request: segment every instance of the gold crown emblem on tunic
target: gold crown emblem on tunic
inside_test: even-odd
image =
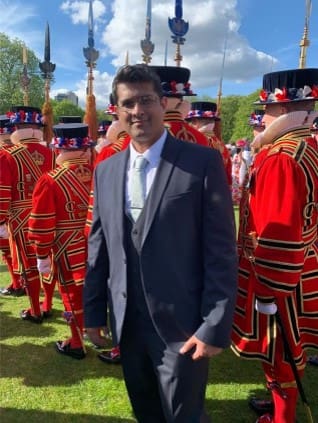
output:
[[[80,165],[75,171],[75,173],[78,179],[83,182],[88,182],[91,180],[92,176],[92,172],[86,167],[82,165]]]
[[[42,154],[38,153],[40,152],[36,150],[32,153],[32,158],[37,165],[42,166],[44,164],[45,158]]]

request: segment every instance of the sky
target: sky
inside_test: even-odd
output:
[[[259,3],[252,0],[183,0],[183,18],[189,25],[181,51],[182,59],[181,66],[189,68],[191,72],[190,82],[192,91],[198,95],[216,98],[221,85],[222,96],[250,94],[261,87],[263,75],[268,72],[298,68],[300,51],[299,44],[304,32],[307,0],[266,0]],[[0,0],[0,31],[12,38],[22,40],[36,55],[40,61],[44,60],[45,23],[49,23],[51,46],[51,62],[56,64],[50,95],[53,99],[58,92],[73,91],[78,97],[80,106],[85,107],[88,68],[82,49],[88,46],[88,0]],[[131,64],[143,62],[140,43],[145,37],[147,0],[93,0],[94,46],[99,53],[94,72],[93,89],[98,110],[108,105],[112,79],[117,69],[127,61]],[[176,66],[174,59],[176,49],[167,20],[175,16],[175,0],[151,0],[151,40],[154,44],[154,51],[151,56],[151,65]],[[313,0],[309,22],[309,42],[306,67],[318,67],[318,0]]]

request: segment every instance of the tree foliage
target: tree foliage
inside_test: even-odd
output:
[[[62,116],[79,116],[83,119],[85,113],[83,109],[68,100],[57,101],[55,100],[51,100],[52,109],[53,109],[54,122],[55,124],[59,122],[59,117]]]
[[[25,47],[27,52],[27,72],[30,82],[28,89],[29,105],[37,107],[41,107],[44,101],[44,82],[40,74],[38,66],[39,61],[33,51],[29,50],[21,40],[16,39],[12,40],[4,33],[0,33],[0,113],[5,113],[14,105],[22,105],[24,93],[22,87],[21,80],[23,69],[23,47]]]

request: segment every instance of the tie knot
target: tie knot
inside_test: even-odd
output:
[[[137,155],[134,162],[134,168],[140,170],[144,170],[148,163],[148,161],[144,156],[140,155]]]

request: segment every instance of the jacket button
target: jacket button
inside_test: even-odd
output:
[[[134,229],[133,232],[134,235],[137,235],[138,234],[138,230],[136,229]]]
[[[127,298],[127,296],[126,292],[123,292],[122,294],[123,298]]]

